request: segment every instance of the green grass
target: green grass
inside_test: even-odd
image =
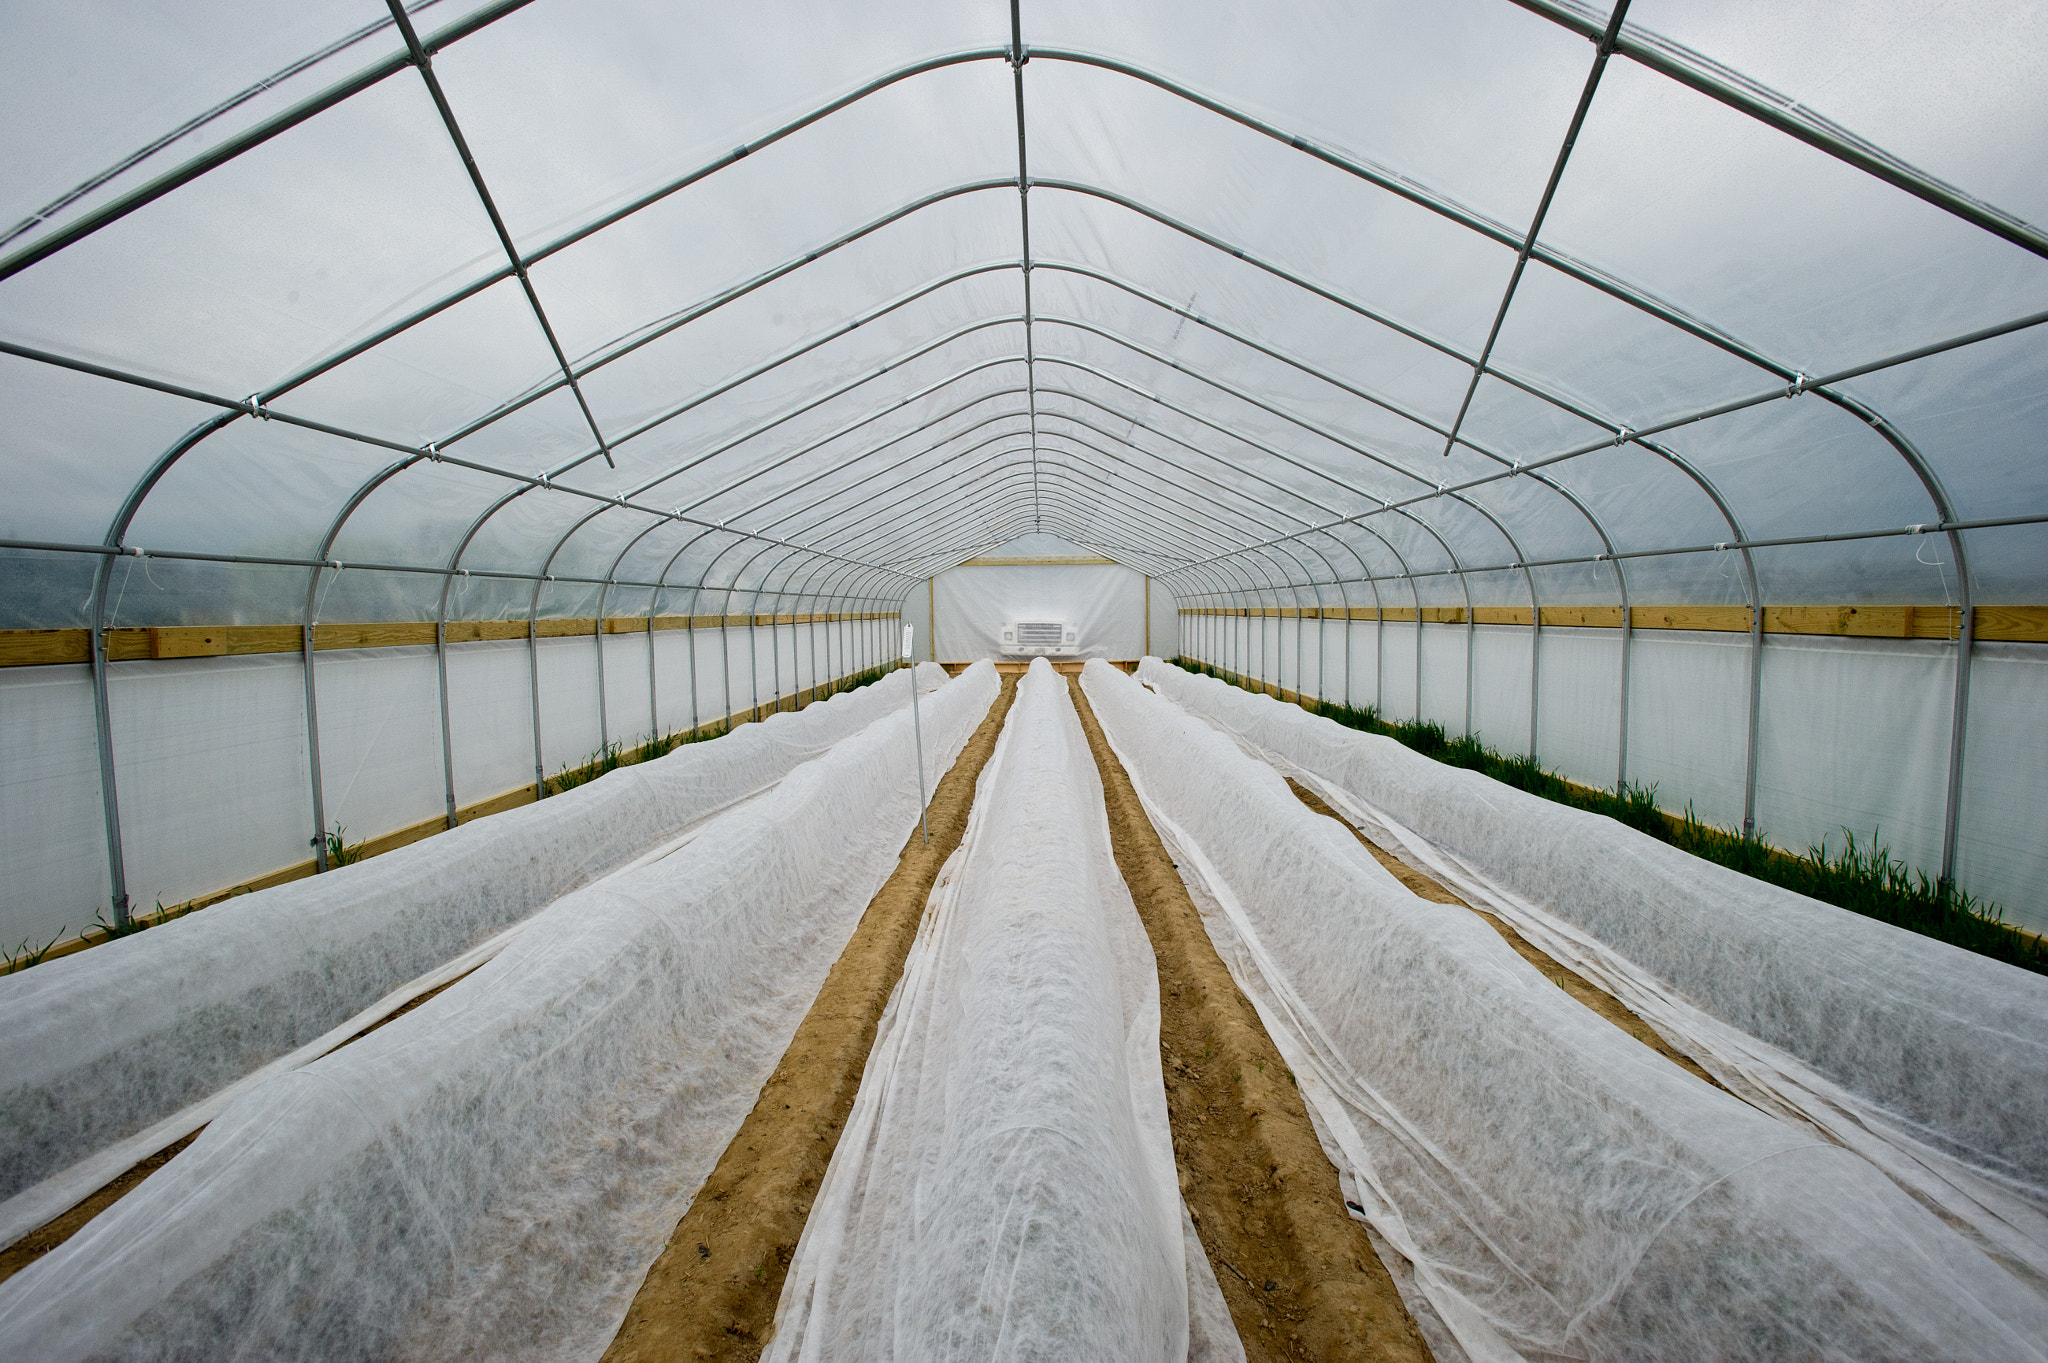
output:
[[[702,727],[693,732],[671,732],[647,738],[632,748],[616,741],[590,754],[579,764],[564,767],[544,783],[542,797],[556,795],[590,782],[620,767],[655,760],[686,744],[716,739],[730,732],[734,724],[727,720]],[[893,668],[885,666],[865,670],[824,686],[806,705],[871,684],[890,674]]]
[[[0,963],[0,975],[15,973],[41,963],[52,948],[64,939],[68,926],[59,930],[58,934],[40,947],[32,947],[30,939],[24,938],[20,945]]]
[[[331,869],[359,862],[364,855],[364,845],[360,842],[353,845],[347,844],[345,838],[345,827],[337,823],[333,829],[323,834],[327,864]]]
[[[2048,974],[2048,940],[2005,924],[2001,907],[1939,883],[1894,857],[1874,832],[1865,844],[1846,828],[1842,848],[1832,852],[1825,841],[1800,855],[1698,820],[1689,805],[1681,816],[1664,812],[1656,803],[1656,787],[1626,784],[1611,793],[1570,782],[1527,755],[1505,756],[1470,736],[1451,737],[1437,723],[1383,719],[1372,706],[1357,708],[1303,698],[1300,707],[1351,728],[1389,737],[1424,755],[1448,765],[1477,771],[1532,794],[1610,818],[1709,861],[1798,893],[2039,973]],[[1261,694],[1271,694],[1266,687],[1185,657],[1176,665]]]

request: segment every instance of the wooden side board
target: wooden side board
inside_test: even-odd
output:
[[[110,662],[298,652],[304,647],[301,627],[290,625],[121,627],[106,631],[106,651]],[[728,615],[590,617],[535,620],[533,634],[542,638],[628,633],[662,630],[855,622],[897,618],[894,612]],[[89,630],[78,629],[0,630],[0,667],[90,662]],[[315,624],[313,646],[317,651],[434,645],[437,626],[432,622]],[[528,626],[525,620],[448,621],[445,634],[449,643],[527,638]]]
[[[1862,637],[1952,639],[1960,632],[1960,611],[1953,607],[1925,606],[1822,605],[1816,606],[1766,606],[1763,625],[1766,634]],[[1747,606],[1692,605],[1688,606],[1635,606],[1630,609],[1630,626],[1635,629],[1748,632],[1752,614]],[[1980,641],[2048,643],[2048,606],[1979,606],[1974,609],[1975,637]],[[1414,622],[1418,613],[1415,607],[1267,608],[1188,608],[1183,615]],[[1611,606],[1543,606],[1541,623],[1551,627],[1620,628],[1621,608]],[[1529,606],[1472,608],[1474,624],[1530,626],[1533,618]],[[1424,623],[1465,624],[1467,611],[1461,607],[1425,607],[1419,612]]]
[[[1957,636],[1961,614],[1955,607],[1862,605],[1766,606],[1764,628],[1767,634],[1851,637],[1947,639]],[[120,627],[105,633],[110,662],[296,652],[302,648],[301,627],[288,625]],[[683,630],[859,622],[899,618],[895,612],[584,617],[534,621],[534,636],[545,638]],[[83,629],[0,630],[0,667],[89,663],[89,632]],[[324,623],[314,626],[314,646],[317,651],[433,645],[436,627],[432,622]],[[1745,633],[1751,626],[1749,607],[1717,605],[1632,606],[1629,623],[1635,628]],[[1419,612],[1413,607],[1316,607],[1188,608],[1183,615],[1414,622]],[[1975,637],[1981,641],[2048,643],[2048,606],[1976,606]],[[1540,616],[1545,627],[1619,628],[1619,606],[1545,606]],[[445,634],[450,644],[526,638],[527,621],[448,621]],[[1477,606],[1470,611],[1473,624],[1528,626],[1533,618],[1528,606]],[[1463,607],[1422,607],[1424,623],[1459,625],[1467,622]]]

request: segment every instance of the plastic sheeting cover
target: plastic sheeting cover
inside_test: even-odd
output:
[[[998,746],[980,778],[965,838],[942,871],[864,1072],[860,1090],[788,1271],[767,1359],[775,1363],[817,1360],[1094,1358],[1242,1360],[1245,1355],[1180,1198],[1160,1067],[1158,979],[1150,945],[1113,858],[1099,778],[1064,681],[1041,659],[1024,676]]]
[[[2022,1205],[2011,1212],[2048,1264],[2048,979],[1785,890],[1702,860],[1607,818],[1574,809],[1433,761],[1385,737],[1360,733],[1280,702],[1153,660],[1141,664],[1142,679],[1256,747],[1274,753],[1385,812],[1477,868],[1506,890],[1589,934],[1699,1010],[1798,1058],[1868,1105],[1854,1117],[1961,1162]]]
[[[899,681],[860,689],[606,775],[560,795],[468,824],[368,861],[230,900],[142,933],[0,979],[0,1197],[11,1197],[113,1141],[131,1134],[320,1035],[400,984],[464,951],[692,823],[765,786],[908,701],[907,686]],[[944,670],[926,665],[918,673],[921,688],[944,684]]]
[[[41,1359],[215,1357],[333,1358],[596,1357],[611,1339],[649,1265],[751,1106],[865,907],[891,871],[918,814],[910,715],[896,713],[799,768],[759,800],[723,816],[679,853],[555,902],[491,963],[394,1023],[294,1074],[263,1084],[225,1111],[192,1146],[83,1231],[0,1288],[0,1355]],[[938,771],[950,766],[999,690],[992,666],[980,665],[924,701],[923,739]]]
[[[1203,905],[1210,934],[1301,1082],[1327,1148],[1372,1228],[1413,1265],[1414,1283],[1463,1351],[1475,1359],[1696,1357],[2043,1358],[2048,1306],[1860,1158],[1710,1087],[1592,1014],[1520,959],[1476,915],[1419,900],[1390,876],[1343,827],[1302,807],[1274,772],[1216,730],[1104,665],[1089,664],[1083,683],[1099,718]]]

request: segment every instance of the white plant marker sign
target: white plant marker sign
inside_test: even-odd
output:
[[[902,657],[910,682],[912,711],[920,796],[920,822],[924,844],[929,845],[926,787],[922,757],[921,730],[913,653],[914,630],[910,624],[904,624],[902,638]]]

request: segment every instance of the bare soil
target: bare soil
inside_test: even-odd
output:
[[[1288,777],[1289,787],[1307,807],[1338,822],[1372,853],[1375,859],[1418,897],[1431,902],[1467,908],[1489,924],[1519,956],[1565,990],[1570,997],[1676,1065],[1718,1088],[1726,1089],[1692,1059],[1671,1046],[1660,1034],[1620,1001],[1526,941],[1514,928],[1488,911],[1474,908],[1433,878],[1378,845],[1343,818],[1311,790]]]
[[[939,869],[963,837],[976,779],[991,754],[1014,697],[1017,678],[1009,676],[988,715],[936,789],[928,808],[930,846],[913,830],[892,876],[872,901],[759,1099],[654,1264],[605,1357],[608,1363],[651,1363],[655,1360],[757,1359],[768,1341],[788,1264],[857,1092],[883,1010],[903,968]]]
[[[1104,786],[1114,853],[1154,947],[1161,987],[1161,1047],[1170,1122],[1182,1190],[1251,1363],[1285,1360],[1425,1360],[1431,1356],[1361,1224],[1346,1211],[1336,1171],[1323,1152],[1292,1076],[1213,946],[1183,883],[1077,684],[1069,683]]]

